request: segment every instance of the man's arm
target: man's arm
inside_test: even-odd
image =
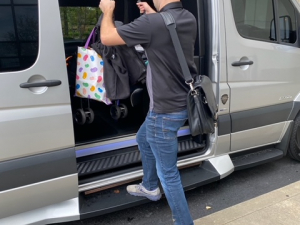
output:
[[[125,42],[118,33],[113,21],[113,13],[115,6],[115,1],[107,0],[101,0],[99,6],[103,13],[104,14],[103,19],[101,25],[101,43],[107,46],[121,45],[125,45],[126,43]]]

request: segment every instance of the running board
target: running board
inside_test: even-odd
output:
[[[146,198],[142,197],[135,197],[128,194],[126,190],[127,185],[123,185],[115,188],[106,190],[96,193],[88,195],[84,195],[84,193],[80,193],[80,219],[85,219],[91,217],[97,216],[128,208],[149,202],[151,201]],[[215,181],[219,180],[220,176],[216,169],[212,165],[209,161],[204,161],[200,167],[198,166],[180,170],[181,178],[183,186],[185,190],[189,190]]]
[[[79,177],[82,177],[88,175],[99,173],[106,173],[110,170],[114,170],[119,168],[121,169],[133,165],[137,165],[141,164],[141,158],[140,153],[137,146],[132,146],[134,147],[130,147],[108,152],[103,153],[91,156],[84,157],[80,158],[80,160],[77,164],[77,169]],[[192,151],[204,149],[205,144],[199,144],[191,140],[191,139],[188,135],[187,137],[179,139],[178,148],[178,155],[187,154]]]
[[[284,155],[283,151],[274,148],[270,148],[270,149],[261,150],[261,151],[254,152],[244,155],[239,156],[231,157],[233,164],[235,168],[235,171],[244,169],[252,167],[266,163],[282,158]]]

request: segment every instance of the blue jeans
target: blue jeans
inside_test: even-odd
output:
[[[177,166],[177,158],[178,146],[177,133],[181,126],[183,126],[187,118],[187,110],[179,112],[164,114],[157,113],[150,111],[147,116],[145,121],[140,128],[137,134],[137,141],[139,149],[141,153],[144,174],[143,181],[143,185],[146,189],[151,191],[157,188],[159,180],[160,180],[162,186],[172,212],[175,225],[192,225],[194,224],[191,216],[189,210],[182,185],[180,175]]]

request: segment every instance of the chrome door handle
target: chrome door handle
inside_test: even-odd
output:
[[[237,61],[232,63],[232,66],[237,67],[247,65],[252,65],[255,63],[253,61],[249,60],[245,61]]]
[[[28,83],[28,82],[20,84],[20,87],[23,88],[41,87],[48,87],[59,86],[62,82],[59,80],[48,80],[39,82]]]

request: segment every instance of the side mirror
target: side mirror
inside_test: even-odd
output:
[[[292,29],[292,22],[290,16],[283,16],[279,17],[280,37],[280,39],[283,43],[284,42],[290,43],[291,35],[290,36]],[[274,18],[271,22],[270,36],[270,40],[276,40],[276,32]]]

